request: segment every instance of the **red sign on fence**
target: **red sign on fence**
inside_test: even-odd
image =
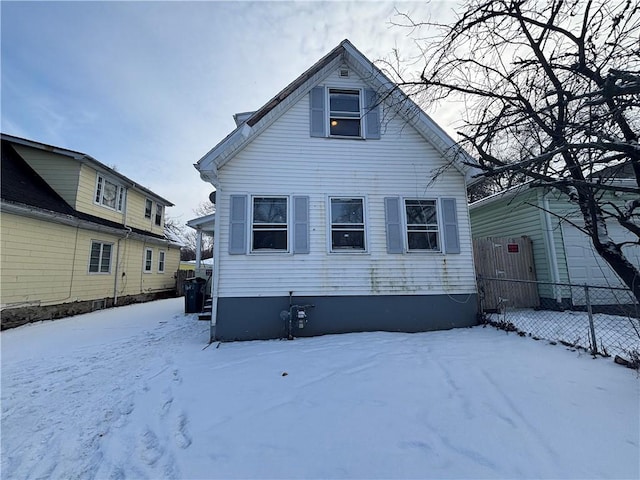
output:
[[[508,253],[519,253],[519,245],[517,244],[509,244],[508,243],[507,248]]]

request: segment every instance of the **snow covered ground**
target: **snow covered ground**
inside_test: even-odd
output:
[[[500,313],[488,314],[488,320],[495,322],[510,322],[522,332],[548,340],[555,341],[562,341],[591,350],[590,326],[588,313],[577,311],[567,311],[557,312],[546,310],[522,309],[515,309]],[[620,355],[629,360],[629,351],[640,351],[640,319],[628,316],[620,316],[597,313],[592,315],[598,350],[601,354],[606,352],[609,356]]]
[[[106,479],[173,478],[636,478],[640,477],[640,381],[636,373],[606,360],[493,329],[480,327],[419,334],[377,333],[336,335],[290,341],[258,341],[207,346],[209,324],[184,313],[182,298],[101,311],[62,320],[25,326],[1,333],[2,361],[2,478]]]

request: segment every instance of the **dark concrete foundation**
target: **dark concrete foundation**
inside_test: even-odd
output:
[[[292,322],[292,334],[297,337],[367,331],[418,332],[474,326],[479,323],[477,313],[477,294],[465,295],[342,296],[292,297],[292,305],[315,305],[307,310],[308,320],[304,328],[298,328],[298,321],[294,318]],[[240,297],[240,298],[218,298],[216,326],[212,330],[213,340],[228,341],[284,338],[288,337],[288,321],[281,319],[281,312],[290,310],[290,297]]]
[[[3,330],[34,322],[48,320],[53,320],[90,312],[101,309],[138,303],[167,298],[171,298],[176,296],[175,290],[164,291],[119,297],[115,306],[113,297],[84,301],[72,302],[46,306],[30,306],[10,308],[6,308],[2,310],[1,315],[0,327]]]

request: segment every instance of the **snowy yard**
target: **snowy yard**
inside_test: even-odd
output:
[[[207,346],[208,324],[183,313],[183,299],[172,299],[109,310],[2,332],[2,478],[73,478],[211,478],[638,478],[640,474],[640,381],[635,372],[603,359],[483,327],[420,334],[378,333],[336,335],[290,341],[260,341]]]
[[[493,322],[508,322],[512,324],[519,330],[527,334],[551,341],[563,341],[583,348],[590,351],[592,347],[590,333],[589,315],[585,312],[573,311],[554,312],[549,310],[515,309],[500,313],[488,314],[488,319]],[[593,317],[594,329],[598,350],[601,354],[605,352],[609,355],[620,355],[629,360],[629,350],[640,351],[640,319],[637,318],[596,313]]]

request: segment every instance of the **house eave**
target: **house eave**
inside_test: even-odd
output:
[[[376,90],[381,94],[385,104],[390,107],[408,123],[452,165],[464,178],[468,186],[482,180],[476,176],[482,172],[471,165],[475,163],[474,159],[424,112],[420,107],[403,92],[379,69],[351,44],[348,40],[344,40],[340,44],[287,86],[220,142],[197,162],[195,167],[200,173],[202,179],[216,185],[218,168],[220,169],[277,119],[285,111],[293,104],[298,101],[342,63],[352,68]]]
[[[127,177],[123,175],[94,158],[84,153],[50,145],[2,133],[1,138],[11,143],[25,146],[49,152],[68,157],[82,164],[87,164],[101,173],[110,175],[119,179],[125,186],[139,191],[168,207],[174,206],[173,203]]]
[[[522,184],[516,185],[506,190],[501,191],[495,193],[469,204],[469,209],[470,211],[483,206],[489,205],[504,199],[509,199],[514,197],[520,194],[530,191],[532,187],[531,181]]]
[[[196,230],[201,230],[209,232],[214,230],[215,224],[215,213],[207,215],[186,221],[186,225]]]
[[[522,184],[516,185],[505,190],[495,193],[469,204],[469,209],[473,210],[480,207],[485,206],[504,199],[509,199],[533,189],[543,190],[545,194],[555,189],[552,185],[536,185],[534,180],[531,180]],[[631,187],[635,186],[635,181],[632,179],[623,178],[619,179],[609,179],[604,183],[611,186],[618,185],[621,187]]]
[[[0,203],[0,210],[4,213],[8,213],[35,219],[88,230],[119,236],[125,236],[152,244],[164,246],[168,246],[181,247],[177,243],[150,235],[144,235],[132,231],[123,225],[121,229],[102,225],[75,217],[75,216],[43,209],[24,204],[15,203],[2,200]]]
[[[239,126],[220,142],[196,163],[195,167],[198,169],[203,180],[211,182],[210,177],[217,177],[217,171],[214,175],[214,170],[221,168],[269,126],[291,105],[298,101],[311,90],[314,86],[325,78],[343,61],[341,55],[336,55],[334,50],[329,62],[314,71],[314,75],[305,75],[305,79],[293,91],[289,91],[292,85],[299,81],[299,77],[267,103],[264,107],[255,112],[247,121]]]
[[[344,60],[360,75],[368,80],[383,97],[387,106],[392,108],[404,120],[415,128],[417,132],[445,158],[450,160],[453,167],[465,176],[465,183],[469,186],[482,180],[476,176],[482,171],[469,165],[477,162],[456,142],[427,114],[407,95],[392,81],[346,39],[343,43],[345,50]]]

